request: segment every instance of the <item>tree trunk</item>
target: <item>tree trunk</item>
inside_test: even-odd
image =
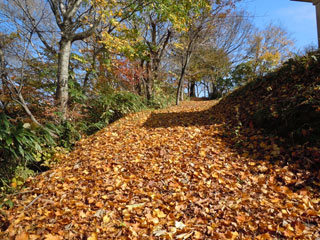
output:
[[[147,62],[146,63],[146,70],[145,87],[146,87],[145,92],[146,90],[146,96],[147,100],[151,100],[153,95],[153,75],[151,63],[149,61]]]
[[[59,44],[58,68],[58,76],[57,83],[56,98],[57,104],[61,106],[59,106],[61,114],[62,121],[65,121],[67,118],[67,114],[68,106],[67,108],[68,98],[68,86],[69,66],[69,62],[71,47],[71,40],[66,39],[62,38]]]
[[[151,100],[152,98],[152,87],[150,79],[149,80],[146,85],[146,94],[147,100]]]
[[[209,94],[210,99],[217,99],[221,97],[222,96],[221,91],[220,93],[216,86],[214,82],[210,82],[212,83],[211,86],[212,89],[210,95]]]
[[[179,105],[180,101],[181,94],[183,86],[184,80],[184,78],[186,71],[188,65],[192,54],[191,53],[187,53],[187,54],[183,67],[182,67],[180,76],[178,86],[176,97],[176,105]]]
[[[190,84],[190,95],[188,96],[192,97],[196,97],[196,86],[195,81],[191,81]]]
[[[90,74],[92,73],[92,69],[91,69],[87,71],[84,79],[82,88],[84,93],[86,92],[88,86],[89,78]]]
[[[207,96],[209,99],[210,95],[210,90],[209,83],[208,83],[204,81],[204,84],[207,90]]]
[[[179,105],[180,102],[182,89],[183,83],[185,72],[185,68],[183,68],[179,79],[178,87],[176,97],[176,105]]]
[[[134,87],[135,89],[135,90],[139,96],[142,96],[142,90],[141,81],[140,81],[136,83]]]

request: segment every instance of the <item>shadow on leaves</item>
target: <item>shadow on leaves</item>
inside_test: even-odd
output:
[[[211,113],[209,110],[205,110],[207,111],[191,112],[181,112],[159,113],[152,113],[143,126],[147,128],[163,128],[176,127],[181,126],[179,127],[200,126],[205,126],[214,124],[219,122]]]

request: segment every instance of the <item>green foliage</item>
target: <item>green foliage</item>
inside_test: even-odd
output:
[[[43,151],[40,153],[38,153],[37,158],[38,163],[42,164],[39,166],[44,169],[49,168],[50,168],[60,162],[60,158],[59,157],[69,152],[69,149],[61,146],[45,146],[47,147],[42,147]]]
[[[155,93],[151,100],[146,100],[146,105],[150,108],[155,109],[159,109],[164,108],[174,103],[175,99],[175,92],[176,90],[171,86],[167,85],[163,86],[159,86],[159,84],[158,84],[154,86],[154,91]]]
[[[146,108],[146,105],[143,98],[133,93],[129,92],[113,92],[109,89],[100,93],[99,95],[89,100],[89,104],[86,110],[87,112],[87,116],[85,120],[87,128],[85,131],[87,134],[91,134],[104,127],[108,124],[113,122],[127,114],[139,111]]]
[[[81,139],[81,131],[83,128],[83,124],[81,121],[79,122],[66,121],[56,126],[56,130],[59,136],[58,143],[57,141],[58,146],[60,146],[67,149],[71,149],[74,146],[75,142]]]
[[[110,95],[110,98],[105,98],[104,107],[105,110],[101,117],[106,121],[104,122],[111,122],[115,120],[120,118],[125,115],[132,112],[136,112],[140,110],[145,108],[145,106],[142,98],[137,95],[134,94],[129,92],[115,92],[114,94]]]
[[[69,80],[68,82],[70,102],[77,103],[82,103],[87,99],[85,94],[84,94],[83,90],[78,82],[73,79]]]
[[[11,161],[15,162],[19,164],[27,165],[30,161],[34,160],[34,152],[41,151],[40,140],[33,131],[29,129],[30,124],[23,124],[21,121],[16,124],[11,123],[9,117],[2,113],[0,115],[0,158],[4,163],[8,163]]]
[[[8,191],[11,186],[15,188],[23,185],[25,179],[34,173],[30,168],[37,162],[41,162],[42,156],[46,153],[45,149],[55,144],[55,143],[48,130],[42,129],[32,129],[30,124],[19,122],[15,123],[12,119],[3,113],[0,113],[0,161],[1,165],[0,172],[0,183],[1,191]]]
[[[254,79],[256,76],[254,72],[252,67],[249,62],[245,62],[238,65],[237,65],[231,73],[231,77],[235,85],[241,86],[242,85]]]

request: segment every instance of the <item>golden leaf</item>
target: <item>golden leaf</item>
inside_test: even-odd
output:
[[[225,234],[225,238],[228,239],[235,240],[238,236],[239,235],[238,232],[228,232]]]
[[[197,231],[196,230],[193,236],[195,239],[203,239],[203,236],[201,232]]]
[[[206,155],[206,151],[204,150],[200,150],[199,154],[201,157],[205,157]]]
[[[36,240],[41,238],[41,236],[39,235],[34,234],[29,236],[29,240]]]
[[[186,226],[183,222],[175,221],[175,227],[178,229],[182,229]]]
[[[262,234],[258,236],[257,237],[258,240],[272,240],[272,238],[269,233],[266,233]]]
[[[92,233],[91,236],[86,240],[98,240],[97,233]]]
[[[151,221],[153,224],[158,224],[160,222],[158,218],[152,218]]]
[[[25,232],[22,233],[15,237],[15,240],[28,240],[29,238],[29,234]]]
[[[292,231],[288,228],[282,233],[287,237],[294,237],[295,235],[293,231]]]
[[[95,204],[98,208],[101,208],[105,205],[101,202],[98,202]]]
[[[159,209],[155,209],[154,211],[154,215],[155,215],[159,218],[165,218],[166,216],[166,214],[162,211]]]
[[[107,215],[106,214],[103,218],[103,222],[106,223],[110,222],[110,217]]]
[[[190,237],[194,232],[193,231],[188,233],[183,233],[176,236],[177,239],[186,239]]]
[[[46,235],[45,236],[45,240],[62,240],[62,237],[60,236],[48,234]]]

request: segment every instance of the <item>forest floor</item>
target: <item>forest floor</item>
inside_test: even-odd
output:
[[[319,174],[299,167],[301,165],[284,163],[280,156],[285,156],[286,150],[256,130],[249,136],[250,143],[257,152],[252,155],[249,150],[236,148],[237,129],[228,125],[215,107],[217,101],[185,101],[181,105],[161,110],[144,112],[128,115],[95,134],[79,142],[74,151],[64,158],[58,166],[27,181],[27,187],[19,194],[13,197],[14,207],[6,212],[10,224],[7,230],[0,235],[0,239],[45,239],[49,240],[68,239],[256,239],[320,239],[320,191],[316,187],[318,183],[313,179],[311,185],[310,177]]]

